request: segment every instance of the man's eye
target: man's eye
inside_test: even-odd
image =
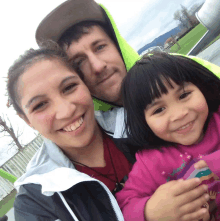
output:
[[[34,106],[33,111],[35,111],[41,109],[45,106],[47,102],[42,102]]]
[[[69,92],[70,91],[74,89],[76,85],[75,83],[73,84],[71,84],[64,88],[63,93]]]
[[[100,50],[104,48],[106,45],[105,44],[97,46],[96,50]]]
[[[180,100],[185,98],[189,96],[191,93],[192,92],[183,92],[185,93],[181,94],[179,98]]]
[[[153,112],[153,115],[161,113],[161,112],[166,108],[162,107],[157,109]]]
[[[81,58],[77,58],[79,59],[74,60],[72,64],[74,67],[78,67],[82,64],[85,59]]]

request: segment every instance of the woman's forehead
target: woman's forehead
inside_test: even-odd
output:
[[[54,60],[45,60],[39,61],[35,63],[25,71],[23,75],[20,77],[18,87],[20,94],[21,92],[21,97],[28,96],[26,95],[31,96],[36,94],[44,92],[46,93],[49,89],[53,88],[57,88],[61,83],[66,81],[70,79],[73,80],[78,80],[80,79],[78,75],[73,71],[69,71],[71,70],[62,62],[52,59]]]

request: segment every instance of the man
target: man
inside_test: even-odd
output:
[[[137,60],[139,56],[127,43],[121,36],[111,16],[104,6],[98,4],[92,0],[68,0],[56,8],[49,14],[45,17],[38,27],[36,33],[36,39],[39,46],[46,40],[52,40],[57,42],[61,47],[65,49],[72,63],[78,65],[84,80],[94,98],[96,114],[96,119],[106,132],[116,138],[126,137],[124,130],[124,110],[120,93],[121,83],[127,72]],[[218,67],[195,57],[193,59],[207,67],[215,73],[220,73],[220,71]]]
[[[36,32],[36,38],[39,45],[46,40],[50,39],[59,43],[60,46],[65,49],[69,56],[71,62],[78,65],[83,75],[83,79],[94,98],[96,117],[100,125],[111,135],[116,138],[122,137],[123,133],[124,113],[122,106],[122,100],[120,94],[121,83],[126,74],[127,71],[139,57],[138,55],[127,43],[120,35],[113,21],[108,12],[105,8],[98,5],[95,1],[89,0],[70,0],[65,2],[52,11],[40,24]]]

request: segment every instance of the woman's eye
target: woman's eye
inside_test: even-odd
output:
[[[70,91],[76,86],[75,82],[74,84],[71,84],[64,88],[63,93],[65,93]]]
[[[35,111],[40,109],[44,107],[45,106],[47,102],[42,102],[40,103],[35,106],[34,105],[33,111]]]
[[[188,97],[189,94],[190,96],[191,92],[183,92],[185,93],[181,94],[179,98],[180,100],[185,98]]]
[[[162,112],[162,111],[166,108],[162,107],[157,109],[153,112],[153,116],[155,114],[158,114]]]

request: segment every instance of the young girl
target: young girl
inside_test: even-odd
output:
[[[136,155],[137,162],[135,163],[123,190],[119,192],[116,196],[126,221],[131,220],[166,220],[178,221],[181,220],[209,220],[208,207],[210,214],[210,220],[220,220],[217,208],[220,204],[220,198],[219,194],[220,190],[219,180],[220,174],[220,129],[220,81],[213,73],[199,64],[187,58],[177,55],[169,55],[165,53],[161,53],[143,57],[142,59],[137,62],[127,75],[123,83],[122,89],[125,108],[127,112],[127,132],[130,139],[139,147],[139,151]],[[191,180],[192,187],[185,183],[185,179]],[[196,188],[196,182],[201,183],[202,181],[209,185],[203,184]],[[203,177],[200,179],[189,179],[194,177]],[[198,194],[196,200],[191,199]],[[196,189],[197,193],[192,191]],[[204,194],[201,195],[202,190]]]

